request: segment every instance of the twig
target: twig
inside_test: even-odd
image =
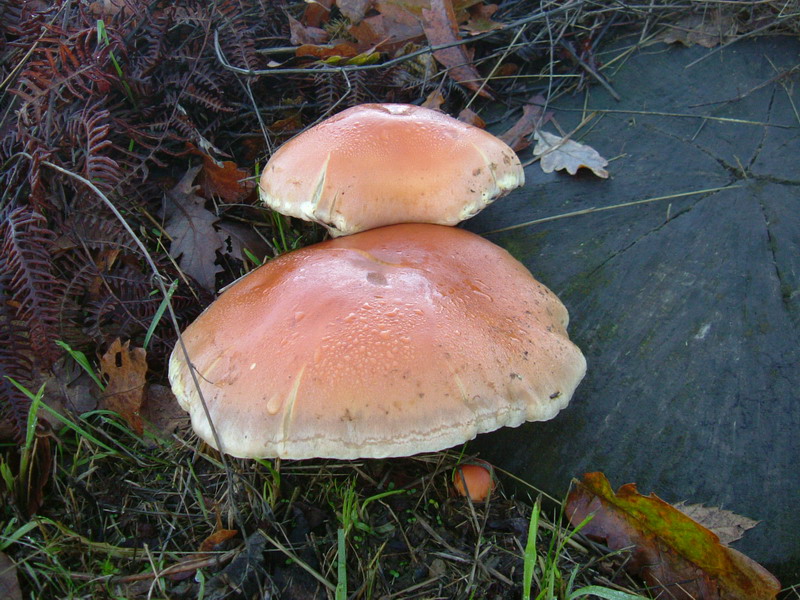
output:
[[[621,98],[619,95],[607,80],[597,71],[577,54],[570,43],[566,42],[563,39],[559,41],[559,45],[567,51],[570,55],[578,64],[601,84],[608,92],[614,100],[619,102]]]
[[[510,226],[489,231],[481,232],[480,235],[489,235],[508,231],[526,227],[533,225],[565,218],[605,211],[648,203],[702,194],[708,194],[731,189],[742,187],[741,185],[735,184],[732,185],[680,193],[617,204],[605,207],[593,207],[586,209],[528,221]]]
[[[109,575],[107,576],[98,576],[90,574],[80,573],[70,573],[70,577],[82,581],[103,581],[114,584],[123,584],[159,578],[171,575],[193,571],[203,568],[218,566],[230,561],[233,557],[241,551],[241,547],[219,555],[205,556],[184,562],[179,562],[159,571],[154,571],[122,576]]]

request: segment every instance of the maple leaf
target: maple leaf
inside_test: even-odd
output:
[[[116,339],[108,350],[100,359],[101,370],[106,379],[107,383],[99,404],[102,408],[116,412],[121,416],[136,433],[141,434],[143,430],[143,424],[140,414],[145,395],[145,377],[147,372],[146,351],[142,348],[130,348],[130,341],[122,343],[120,339]]]
[[[540,130],[534,133],[534,138],[537,142],[533,151],[534,155],[540,157],[541,168],[546,174],[556,170],[567,170],[569,174],[575,175],[579,168],[585,167],[591,170],[597,177],[608,178],[609,172],[603,168],[609,164],[598,152],[589,146]]]
[[[452,0],[430,0],[430,9],[423,9],[423,29],[430,44],[434,46],[452,43],[460,40],[458,33],[458,23]],[[481,86],[482,78],[472,63],[463,45],[459,45],[438,50],[433,53],[437,61],[447,68],[448,75],[455,81],[481,96],[485,98],[494,99],[487,86]]]
[[[574,526],[593,516],[580,530],[584,535],[603,542],[613,551],[629,549],[631,558],[625,562],[626,570],[643,578],[655,591],[662,590],[666,597],[676,600],[773,600],[780,589],[780,584],[768,571],[741,553],[721,544],[716,535],[655,495],[643,496],[638,493],[634,484],[622,485],[615,494],[603,473],[587,473],[568,495],[565,512]]]
[[[164,229],[172,240],[169,253],[179,264],[182,269],[206,289],[213,291],[215,287],[215,276],[223,268],[216,264],[216,252],[223,246],[214,225],[218,220],[216,215],[205,208],[205,200],[196,194],[197,186],[191,185],[201,166],[188,170],[179,183],[167,195],[169,201],[165,210],[166,223]]]

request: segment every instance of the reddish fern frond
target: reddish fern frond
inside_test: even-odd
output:
[[[199,89],[193,84],[189,84],[180,98],[216,112],[233,112],[235,109],[225,104],[223,100],[220,99],[213,94]]]
[[[71,150],[74,169],[79,173],[105,191],[110,191],[119,182],[122,177],[120,166],[109,154],[113,151],[113,142],[108,138],[110,126],[109,120],[110,116],[109,111],[101,108],[97,105],[87,107],[67,124],[67,134],[64,140],[67,150]]]
[[[15,439],[20,444],[24,442],[28,412],[30,407],[30,402],[26,395],[14,386],[9,378],[23,385],[29,385],[32,366],[29,358],[31,351],[21,323],[16,320],[12,306],[7,302],[1,302],[0,307],[0,420],[11,424]],[[5,284],[0,276],[0,297],[6,297]]]
[[[0,238],[2,242],[0,249],[0,276],[5,277],[6,287],[2,302],[12,304],[15,308],[15,319],[24,322],[30,345],[37,357],[48,363],[54,361],[59,354],[54,344],[58,321],[59,293],[63,286],[52,274],[50,250],[55,236],[47,227],[45,219],[29,207],[19,207],[7,212],[0,227]]]
[[[110,46],[105,45],[97,46],[97,28],[85,28],[70,34],[57,37],[47,36],[37,41],[30,59],[20,74],[15,85],[11,90],[23,100],[19,110],[19,119],[22,126],[31,127],[43,121],[43,115],[51,107],[52,102],[73,99],[83,100],[94,95],[105,96],[113,87],[121,88],[121,82],[109,59]]]

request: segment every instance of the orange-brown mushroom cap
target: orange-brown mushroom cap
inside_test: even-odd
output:
[[[490,133],[434,110],[403,104],[364,104],[345,110],[307,130],[282,146],[269,160],[260,179],[260,194],[263,201],[278,212],[323,224],[334,237],[392,224],[418,222],[453,225],[476,214],[493,200],[524,183],[524,174],[518,157],[510,147]]]
[[[566,334],[567,312],[562,303],[506,251],[479,236],[460,229],[434,225],[410,224],[386,227],[313,245],[276,258],[231,285],[182,335],[206,403],[225,452],[239,457],[342,458],[401,456],[442,449],[465,442],[477,434],[528,421],[550,419],[567,404],[585,371],[585,359]],[[214,446],[214,438],[180,346],[173,351],[168,372],[173,389],[201,438]]]

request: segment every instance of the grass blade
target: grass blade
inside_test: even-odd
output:
[[[539,497],[533,507],[529,525],[528,536],[524,552],[523,579],[523,600],[530,600],[531,596],[531,589],[533,578],[533,574],[537,559],[536,544],[539,526],[540,506],[540,498]]]

